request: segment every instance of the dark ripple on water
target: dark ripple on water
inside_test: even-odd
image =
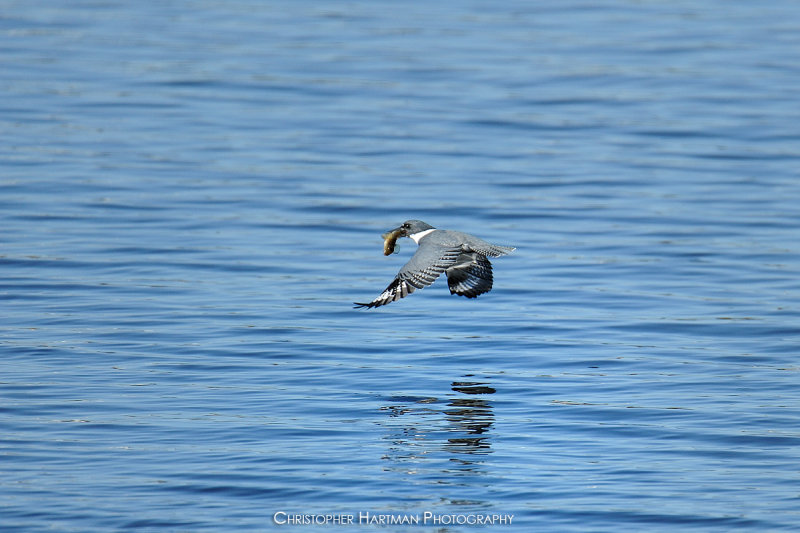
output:
[[[0,489],[3,525],[18,530],[176,529],[180,530],[271,529],[273,512],[512,513],[510,531],[793,530],[797,522],[798,406],[798,213],[796,97],[800,79],[788,50],[797,49],[797,6],[786,1],[763,5],[538,5],[410,6],[400,12],[360,1],[343,10],[297,2],[274,9],[234,2],[219,6],[201,1],[188,10],[148,2],[125,5],[10,5],[0,26],[6,41],[0,182],[2,338],[3,474]],[[414,249],[401,240],[398,255],[382,257],[380,233],[411,216],[519,248],[495,262],[495,290],[475,301],[451,297],[440,283],[379,311],[355,312],[349,302],[378,294]]]

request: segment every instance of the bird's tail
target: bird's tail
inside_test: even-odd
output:
[[[497,257],[502,256],[508,254],[512,252],[517,248],[513,247],[503,246],[497,245],[491,245],[491,249],[487,250],[487,255],[493,257]]]

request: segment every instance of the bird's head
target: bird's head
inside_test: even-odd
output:
[[[432,226],[420,220],[407,220],[398,227],[390,231],[389,233],[397,232],[398,237],[409,237],[412,235],[428,230],[434,229]]]

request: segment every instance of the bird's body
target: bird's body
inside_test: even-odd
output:
[[[393,281],[379,296],[369,303],[356,303],[356,307],[378,307],[398,300],[419,289],[429,286],[442,272],[446,273],[451,294],[457,294],[471,299],[491,290],[493,282],[492,267],[487,257],[496,257],[511,253],[515,248],[491,244],[477,237],[463,232],[437,229],[424,222],[417,220],[409,220],[387,234],[393,238],[408,237],[415,241],[419,246],[416,252],[406,264],[402,267]]]

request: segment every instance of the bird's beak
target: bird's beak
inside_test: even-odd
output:
[[[401,226],[388,231],[382,235],[382,238],[387,239],[390,235],[396,238],[403,237],[407,237],[408,235],[407,231]]]

